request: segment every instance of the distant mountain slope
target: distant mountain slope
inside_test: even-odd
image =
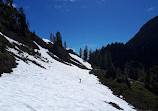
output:
[[[158,16],[156,16],[156,17],[147,22],[133,38],[126,43],[126,46],[130,48],[129,58],[134,60],[137,61],[137,60],[141,62],[146,66],[158,65],[158,49],[157,51],[158,47]]]
[[[122,69],[123,70],[125,66],[126,63],[130,63],[131,66],[138,67],[140,63],[141,64],[147,69],[155,65],[158,65],[158,26],[158,16],[156,16],[145,24],[136,35],[125,44],[121,43],[117,43],[117,42],[109,44],[105,47],[103,47],[100,49],[93,52],[92,53],[90,56],[90,60],[89,61],[92,65],[102,67],[105,69],[102,65],[101,61],[103,61],[105,53],[108,51],[111,53],[112,61],[116,67],[118,67]]]
[[[158,101],[157,97],[158,93],[158,16],[156,16],[145,24],[135,36],[125,44],[121,43],[113,43],[109,44],[105,47],[103,47],[92,52],[89,57],[89,63],[91,63],[93,67],[97,69],[98,68],[102,69],[104,71],[96,70],[93,72],[97,75],[98,75],[105,85],[109,86],[115,92],[119,94],[119,91],[125,97],[128,102],[134,105],[138,108],[143,109],[149,109],[155,111],[157,111],[158,107]],[[123,87],[121,85],[123,82],[123,78],[127,78],[124,82],[128,86],[132,85],[134,86],[132,90],[132,87],[130,92],[127,92],[128,88],[125,88],[125,90],[122,90]],[[149,91],[149,93],[145,93],[145,91],[139,87],[135,87],[133,80],[137,83],[141,83],[145,90]],[[111,85],[112,81],[108,82],[105,80],[110,78],[114,79],[112,80],[115,82]],[[129,84],[128,79],[131,83]],[[118,83],[120,85],[115,85]],[[152,95],[157,95],[155,96]]]

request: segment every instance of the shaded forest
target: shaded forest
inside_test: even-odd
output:
[[[88,62],[92,64],[94,68],[99,68],[105,70],[106,70],[107,77],[112,78],[114,79],[122,75],[126,76],[129,79],[131,79],[139,81],[144,83],[146,87],[156,94],[158,94],[158,50],[157,52],[158,44],[158,16],[157,16],[145,24],[135,36],[125,44],[121,43],[115,43],[109,44],[105,47],[103,47],[92,52],[90,50],[89,55],[89,57]]]

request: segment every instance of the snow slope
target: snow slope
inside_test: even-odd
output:
[[[94,75],[90,75],[88,70],[84,70],[79,68],[75,66],[69,66],[61,63],[57,61],[52,58],[47,54],[48,50],[44,49],[39,46],[40,50],[39,51],[43,57],[48,59],[50,61],[46,62],[39,59],[37,59],[25,53],[22,55],[27,55],[29,59],[36,60],[40,64],[46,68],[46,69],[40,67],[36,65],[31,62],[26,63],[21,60],[17,58],[18,67],[12,70],[14,71],[10,74],[3,74],[0,78],[0,111],[117,111],[119,110],[112,106],[107,102],[112,102],[118,104],[125,111],[135,111],[128,103],[121,99],[113,95],[111,90],[107,87],[99,83],[98,79]],[[19,53],[14,49],[8,49],[17,55]],[[81,60],[77,56],[71,55],[71,56],[78,60]],[[83,80],[79,83],[79,79]],[[86,66],[89,67],[90,65]]]
[[[51,43],[53,44],[50,40],[46,39],[43,38],[42,40],[48,44]]]
[[[92,69],[91,64],[89,64],[89,63],[84,61],[84,60],[73,54],[69,53],[70,56],[78,61],[89,69]]]

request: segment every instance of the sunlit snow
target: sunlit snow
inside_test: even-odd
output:
[[[89,74],[89,70],[84,70],[79,68],[75,66],[69,66],[61,63],[57,61],[52,58],[47,54],[48,50],[43,48],[39,46],[41,55],[49,60],[49,63],[41,61],[43,60],[33,58],[33,56],[27,57],[34,60],[46,68],[46,69],[40,67],[36,65],[31,62],[26,63],[21,60],[17,59],[18,67],[14,68],[12,74],[3,74],[0,78],[0,111],[117,111],[119,110],[112,106],[107,102],[112,102],[117,104],[125,111],[134,111],[133,107],[127,104],[128,103],[112,94],[112,91],[108,87],[101,85],[96,76]],[[85,67],[91,68],[91,65],[82,61],[80,58],[70,53],[70,56],[87,66]],[[17,51],[12,51],[14,49],[9,50],[18,55]],[[81,78],[81,83],[79,82]]]

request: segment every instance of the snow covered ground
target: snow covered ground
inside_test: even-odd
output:
[[[57,61],[50,57],[47,53],[48,50],[44,49],[39,46],[41,55],[49,60],[49,63],[43,61],[39,59],[33,58],[33,56],[27,57],[34,60],[46,68],[46,69],[40,67],[36,65],[31,62],[26,63],[21,60],[17,59],[18,67],[12,70],[14,71],[10,74],[3,74],[0,78],[0,111],[119,111],[117,109],[107,102],[112,102],[117,104],[125,111],[135,111],[128,103],[121,99],[113,95],[111,90],[107,87],[99,83],[98,79],[94,75],[90,75],[88,70],[84,70],[79,68],[75,66],[69,66],[61,63]],[[82,62],[80,58],[72,54],[70,56]],[[91,68],[89,63],[84,63],[87,67]],[[12,49],[8,49],[16,54],[17,52]],[[81,78],[81,83],[79,82]]]
[[[46,39],[43,38],[42,40],[48,44],[51,43],[53,44],[50,40]]]
[[[78,61],[89,69],[92,69],[91,64],[89,64],[89,63],[84,61],[84,60],[73,54],[69,53],[70,56],[75,59],[78,60]]]

